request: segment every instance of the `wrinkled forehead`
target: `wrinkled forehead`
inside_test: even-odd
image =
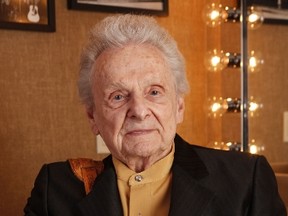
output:
[[[94,76],[100,76],[110,79],[115,76],[131,76],[134,74],[149,73],[153,73],[150,75],[161,76],[170,76],[172,74],[163,54],[159,49],[151,45],[147,44],[142,44],[138,45],[130,44],[120,48],[111,48],[107,49],[100,54],[95,61],[93,66]]]

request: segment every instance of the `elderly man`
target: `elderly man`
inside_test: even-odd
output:
[[[104,168],[94,181],[92,189],[85,194],[83,183],[75,177],[68,162],[59,162],[43,166],[36,180],[35,185],[24,211],[26,215],[58,216],[101,216],[117,215],[132,216],[198,215],[215,216],[255,215],[286,216],[286,210],[278,194],[276,181],[273,172],[264,157],[240,153],[214,150],[188,144],[176,134],[176,126],[182,121],[184,112],[184,96],[188,90],[184,62],[175,42],[164,29],[158,26],[155,20],[150,17],[134,15],[117,15],[105,19],[93,29],[88,43],[82,54],[79,84],[80,96],[86,108],[93,133],[102,137],[112,154],[103,160]]]

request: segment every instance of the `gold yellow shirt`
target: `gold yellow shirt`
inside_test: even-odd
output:
[[[174,143],[173,148],[171,152],[165,157],[157,162],[152,166],[146,170],[142,172],[138,173],[130,169],[124,164],[115,158],[113,156],[113,163],[115,167],[117,176],[117,182],[123,209],[124,216],[163,216],[168,215],[169,211],[170,203],[170,194],[171,190],[172,176],[171,169],[174,157]]]

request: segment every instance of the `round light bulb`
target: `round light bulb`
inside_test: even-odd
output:
[[[219,102],[214,102],[211,106],[211,110],[212,112],[216,112],[221,109],[222,106],[221,105]]]
[[[256,145],[250,145],[249,150],[251,154],[256,154],[258,152],[257,147]]]
[[[255,102],[250,102],[249,105],[249,111],[253,112],[257,110],[259,107],[259,105]]]
[[[263,108],[263,104],[260,103],[258,98],[258,100],[257,100],[252,96],[251,96],[248,103],[248,108],[250,117],[254,117],[259,116],[260,109]]]
[[[225,20],[227,16],[227,12],[226,11],[222,6],[221,4],[217,4],[214,3],[206,5],[206,6],[203,11],[203,18],[207,26],[212,27],[219,26]]]
[[[223,105],[223,99],[222,97],[218,97],[214,96],[211,100],[211,98],[208,99],[209,107],[208,115],[211,117],[221,117],[225,111]]]
[[[261,57],[261,54],[259,53],[256,54],[254,50],[253,49],[250,53],[250,55],[248,61],[248,70],[251,72],[255,72],[259,71],[261,67],[264,63],[264,61]]]
[[[265,151],[265,146],[258,145],[260,144],[255,142],[257,141],[254,139],[252,139],[248,145],[249,147],[249,152],[252,154],[259,154],[261,152]]]
[[[256,10],[254,7],[250,7],[249,12],[249,14],[247,20],[248,28],[252,30],[255,29],[259,28],[262,24],[264,20],[264,18],[261,12]]]
[[[229,61],[228,57],[226,55],[223,51],[224,50],[218,51],[217,49],[213,49],[212,51],[207,52],[205,59],[205,65],[208,70],[214,72],[223,70],[227,65]]]

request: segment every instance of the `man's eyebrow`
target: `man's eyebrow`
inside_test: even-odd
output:
[[[110,89],[126,88],[125,87],[127,86],[123,83],[119,82],[112,82],[114,83],[109,83],[107,86],[108,91]]]
[[[142,80],[142,82],[144,85],[145,86],[156,86],[163,87],[164,89],[165,83],[162,79],[157,78],[159,77],[153,77],[155,78],[150,79],[152,78],[146,80]],[[110,83],[106,85],[106,87],[105,92],[107,89],[107,91],[111,90],[122,89],[126,90],[127,88],[127,87],[126,83],[119,81],[115,82],[110,82]]]
[[[107,95],[108,96],[115,91],[120,90],[125,90],[127,89],[123,83],[109,83],[104,90],[104,95]]]

